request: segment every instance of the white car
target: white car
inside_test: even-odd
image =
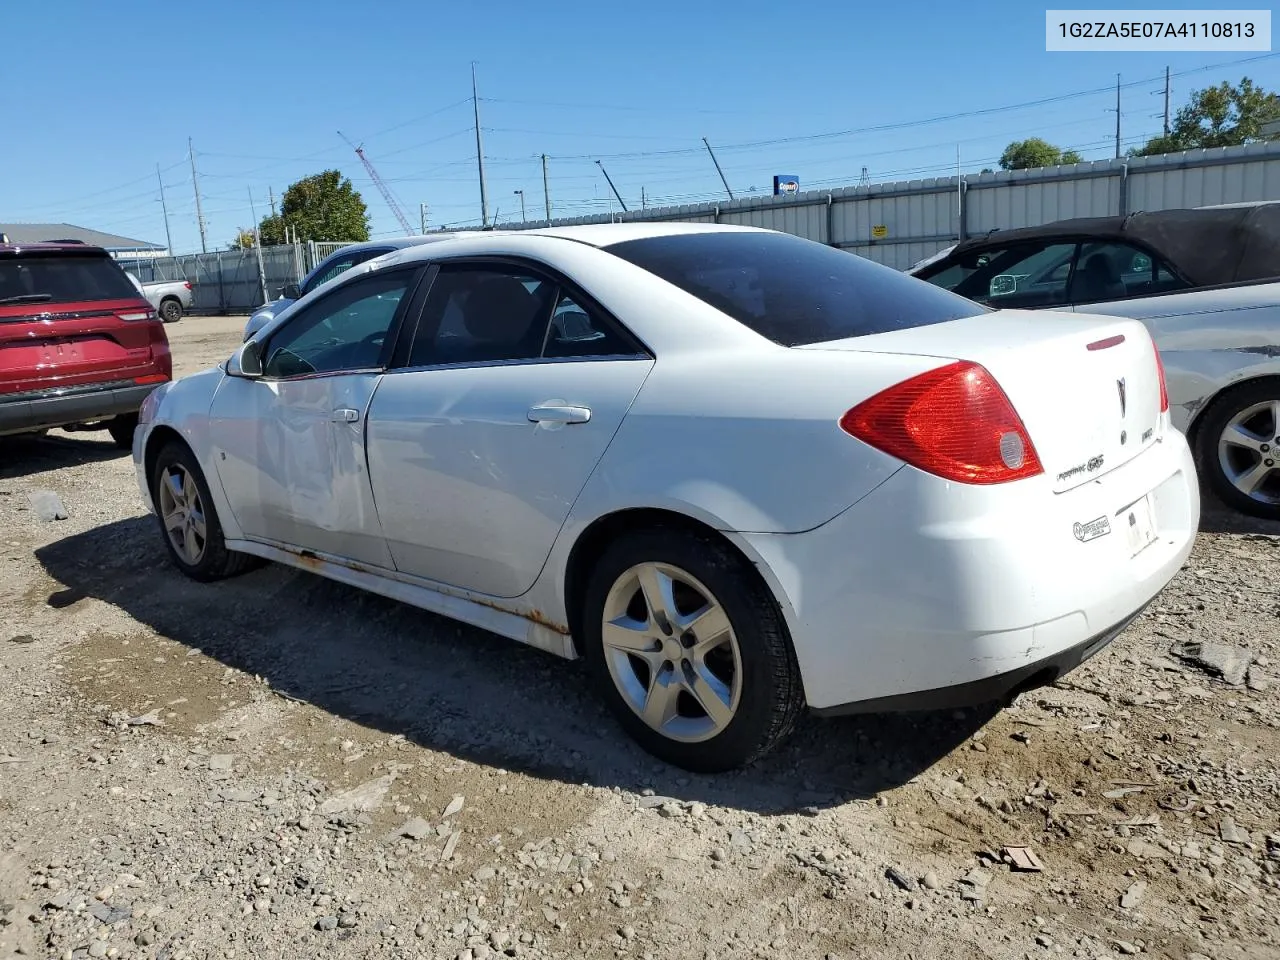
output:
[[[353,268],[326,289],[258,331],[223,365],[158,389],[145,404],[133,447],[140,485],[175,565],[199,581],[226,577],[264,557],[432,610],[569,658],[583,657],[625,728],[652,754],[695,771],[723,770],[751,761],[780,741],[806,706],[820,714],[947,707],[1003,699],[1058,678],[1112,640],[1167,583],[1189,555],[1200,512],[1194,469],[1184,437],[1171,428],[1158,353],[1139,321],[993,310],[838,249],[768,230],[657,222],[471,235],[406,249]]]

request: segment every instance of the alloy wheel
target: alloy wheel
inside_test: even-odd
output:
[[[702,583],[685,571],[671,564],[648,562],[633,566],[616,579],[605,600],[601,637],[610,677],[630,709],[655,731],[672,740],[689,743],[705,741],[722,733],[735,717],[742,691],[742,657],[737,638],[723,606]]]
[[[1219,464],[1227,480],[1244,495],[1261,504],[1272,505],[1280,504],[1280,461],[1277,456],[1280,451],[1280,400],[1269,400],[1247,406],[1231,417],[1221,434],[1218,445]]]
[[[205,551],[207,534],[205,513],[198,488],[190,472],[180,464],[174,463],[165,469],[161,478],[159,497],[159,507],[165,530],[174,549],[184,562],[193,566],[199,563]]]

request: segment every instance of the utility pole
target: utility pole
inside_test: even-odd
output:
[[[201,239],[202,253],[207,253],[207,246],[206,227],[202,212],[201,200],[198,182],[198,175],[196,165],[196,160],[191,138],[189,136],[189,155],[192,171],[192,177],[198,225]]]
[[[707,139],[705,136],[702,140],[708,151],[725,188],[730,200],[734,199],[733,193],[727,182],[727,180]]]
[[[547,156],[544,152],[541,157],[545,209],[547,225],[550,226],[552,216],[551,211],[551,203],[549,195],[547,165]]]
[[[603,174],[619,204],[625,213],[628,209],[625,203],[622,199],[616,187],[603,166],[602,161],[595,161],[600,168]]]
[[[482,218],[482,226],[489,226],[487,205],[486,184],[484,172],[482,137],[476,83],[475,64],[473,60],[471,67],[473,92],[473,106],[475,122],[476,144]]]
[[[644,186],[642,186],[642,210],[647,210],[647,202],[646,191]]]
[[[420,219],[421,233],[425,235],[427,231],[427,204],[424,202],[420,204]]]
[[[254,226],[254,244],[256,255],[260,290],[263,304],[268,303],[268,297],[262,251],[262,245],[255,205],[252,196],[251,186],[248,191]]]
[[[527,222],[525,210],[525,201],[523,189],[518,189],[513,192],[520,197],[521,218],[521,223],[523,224]]]
[[[1170,132],[1170,68],[1166,66],[1164,93],[1163,136],[1168,139]]]
[[[160,197],[164,219],[168,252],[169,257],[174,255],[171,237],[169,220],[167,212],[167,206],[164,193],[163,183],[159,163],[156,166],[157,177],[159,185]]]
[[[1115,156],[1118,160],[1121,156],[1121,75],[1117,72],[1116,89],[1116,107]]]
[[[269,202],[271,211],[271,215],[273,219],[276,217],[276,206],[274,196],[273,188],[269,187]]]

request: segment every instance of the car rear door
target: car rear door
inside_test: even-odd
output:
[[[367,451],[375,502],[391,554],[399,571],[493,597],[517,597],[534,585],[572,506],[611,441],[653,365],[653,359],[610,315],[563,279],[527,265],[490,261],[478,264],[444,263],[433,283],[401,368],[389,371],[374,396],[369,413]]]
[[[163,331],[123,270],[102,249],[30,248],[0,251],[0,393],[20,393],[114,382],[157,382],[168,379],[169,350]]]

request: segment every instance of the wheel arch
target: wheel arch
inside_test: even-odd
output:
[[[793,612],[785,594],[763,562],[742,540],[702,519],[667,507],[628,507],[614,510],[591,521],[577,536],[568,554],[564,569],[563,592],[566,616],[575,653],[580,657],[585,653],[581,645],[582,629],[582,608],[590,575],[595,563],[612,542],[631,531],[661,526],[706,537],[728,547],[760,580],[781,611],[789,631],[793,628]]]
[[[1194,452],[1199,451],[1200,431],[1206,419],[1206,414],[1237,391],[1258,385],[1264,382],[1274,382],[1278,391],[1280,391],[1280,371],[1275,372],[1270,371],[1254,374],[1225,384],[1205,399],[1192,415],[1185,432],[1189,444]]]
[[[154,476],[156,464],[160,453],[170,442],[177,442],[190,449],[190,445],[178,430],[167,424],[161,424],[152,428],[147,438],[144,450],[144,466],[146,482],[150,493],[154,499]]]

